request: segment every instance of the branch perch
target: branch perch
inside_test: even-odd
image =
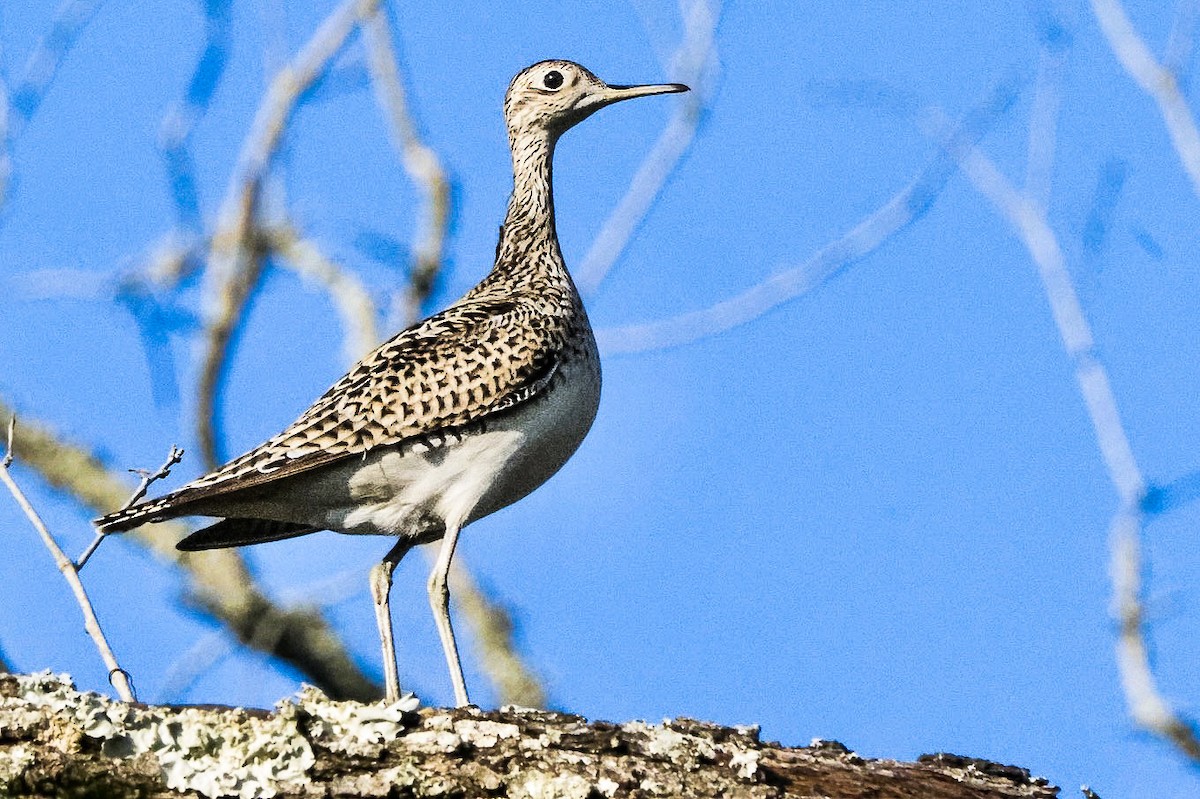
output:
[[[0,462],[0,482],[4,483],[27,518],[38,533],[72,591],[83,615],[85,629],[92,640],[108,670],[110,682],[124,701],[131,702],[135,699],[129,675],[119,664],[103,632],[90,600],[79,576],[77,568],[58,545],[41,518],[11,475],[10,467],[14,459],[13,446],[16,417],[11,415],[7,433],[6,454]]]
[[[133,538],[164,560],[181,568],[189,576],[189,602],[223,624],[235,637],[251,646],[267,639],[262,634],[263,625],[272,625],[278,632],[270,638],[273,647],[264,653],[289,664],[332,696],[369,701],[381,696],[381,688],[363,674],[321,614],[309,608],[281,608],[262,594],[237,550],[216,550],[200,553],[181,553],[173,545],[191,530],[181,522],[164,522],[145,526],[121,535]],[[101,463],[95,455],[78,446],[62,440],[47,429],[34,424],[23,423],[14,440],[14,452],[23,464],[39,472],[48,483],[66,491],[77,501],[99,515],[120,507],[130,493],[127,483]],[[12,414],[0,400],[0,418]]]
[[[1055,799],[1059,790],[1021,768],[955,755],[925,755],[913,763],[869,759],[832,740],[794,748],[760,741],[757,727],[725,727],[684,718],[658,724],[594,722],[561,713],[512,709],[501,711],[417,709],[412,701],[366,706],[333,702],[309,688],[271,714],[223,708],[126,706],[74,690],[63,678],[41,675],[0,677],[0,705],[13,720],[4,731],[18,755],[0,762],[0,792],[13,797],[40,797],[39,786],[52,785],[62,792],[85,785],[90,795],[340,797],[510,796],[515,798],[656,797],[775,799],[819,796],[838,799]]]

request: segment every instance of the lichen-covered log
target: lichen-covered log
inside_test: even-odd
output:
[[[755,728],[725,727],[683,719],[656,724],[588,722],[577,716],[533,710],[419,709],[411,697],[391,705],[333,701],[311,688],[271,712],[224,708],[129,705],[75,690],[66,678],[45,674],[0,676],[0,797],[164,797],[182,795],[214,797],[568,797],[579,799],[614,797],[851,797],[946,799],[1052,798],[1058,791],[1022,769],[943,754],[908,763],[861,758],[836,742],[791,749],[760,741]]]

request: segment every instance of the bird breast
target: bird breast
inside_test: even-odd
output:
[[[328,526],[341,532],[393,535],[424,541],[438,537],[447,526],[467,524],[519,500],[550,478],[573,454],[589,430],[598,408],[600,389],[599,362],[592,351],[563,364],[545,390],[529,400],[461,431],[424,436],[396,446],[374,449],[348,473],[348,503],[329,514]]]

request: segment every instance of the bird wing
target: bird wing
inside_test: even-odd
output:
[[[210,473],[161,498],[104,517],[96,523],[104,530],[126,529],[147,520],[185,514],[187,504],[283,479],[382,446],[462,426],[508,409],[537,395],[548,385],[558,365],[557,355],[566,332],[564,319],[540,313],[516,300],[485,298],[464,301],[401,332],[361,360],[290,426],[259,446]]]

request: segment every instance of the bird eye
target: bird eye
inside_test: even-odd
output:
[[[558,89],[563,85],[564,79],[562,74],[558,70],[553,70],[546,73],[543,79],[544,86],[549,89]]]

